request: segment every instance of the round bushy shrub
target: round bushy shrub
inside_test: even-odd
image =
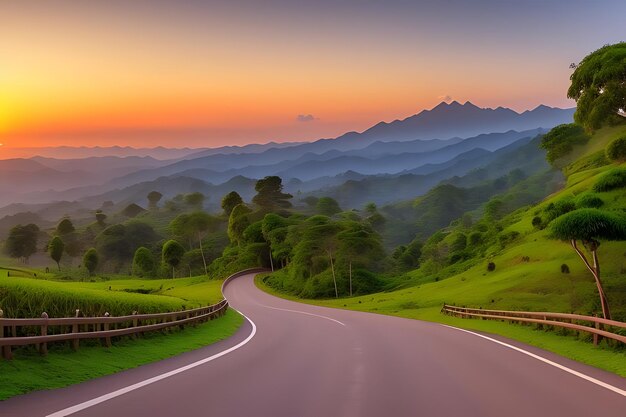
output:
[[[609,144],[606,150],[606,155],[609,160],[613,161],[622,162],[626,161],[626,135],[616,139]]]
[[[626,187],[626,168],[615,168],[610,170],[600,177],[594,185],[593,190],[597,192],[605,192],[620,188]]]
[[[562,264],[561,267],[561,272],[564,274],[569,274],[570,272],[569,266],[566,264]]]
[[[579,196],[576,200],[576,208],[597,208],[601,207],[605,202],[594,193],[584,193]]]
[[[487,266],[487,270],[490,272],[494,271],[496,267],[495,263],[493,262],[489,262]]]

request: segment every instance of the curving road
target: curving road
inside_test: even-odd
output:
[[[163,361],[63,389],[28,394],[0,403],[0,417],[73,416],[79,417],[144,416],[154,417],[237,416],[247,417],[458,416],[466,417],[563,416],[573,417],[594,415],[624,417],[626,408],[626,379],[592,368],[526,345],[493,336],[488,337],[438,324],[358,312],[331,309],[301,304],[274,297],[256,289],[252,274],[235,279],[224,290],[231,305],[250,319],[234,336],[225,341]]]

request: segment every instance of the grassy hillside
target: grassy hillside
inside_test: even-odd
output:
[[[613,352],[610,348],[597,348],[572,338],[559,337],[556,333],[547,333],[526,327],[486,321],[456,319],[441,315],[439,311],[443,302],[475,307],[504,309],[564,312],[594,314],[600,311],[599,299],[593,279],[569,244],[548,238],[548,229],[541,230],[533,226],[533,218],[544,213],[550,205],[568,199],[574,201],[593,189],[594,184],[608,171],[619,166],[597,157],[609,143],[619,135],[626,134],[626,126],[604,128],[595,134],[587,144],[576,147],[572,153],[559,162],[568,176],[564,187],[538,204],[520,209],[493,222],[498,224],[498,237],[507,235],[507,239],[495,239],[475,257],[437,269],[428,264],[406,274],[398,284],[402,289],[357,297],[328,300],[307,301],[323,305],[449,323],[459,326],[494,332],[538,345],[556,352],[626,376],[626,352]],[[626,320],[626,244],[622,242],[602,242],[598,252],[602,269],[603,280],[615,320]],[[626,189],[622,188],[607,192],[595,193],[603,202],[602,209],[623,215],[626,208]],[[457,229],[446,228],[441,233],[441,243],[451,245]],[[488,262],[495,263],[495,271],[487,271]],[[562,273],[563,264],[568,265],[569,273]],[[276,292],[262,283],[266,290]]]

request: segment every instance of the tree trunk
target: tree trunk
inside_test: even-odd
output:
[[[349,264],[349,282],[350,292],[350,296],[352,296],[352,270],[351,261]]]
[[[607,298],[603,289],[602,283],[600,277],[600,270],[599,261],[597,255],[597,247],[593,246],[591,251],[593,259],[593,265],[591,265],[584,254],[577,246],[576,240],[571,240],[571,244],[574,249],[582,260],[585,265],[592,274],[594,278],[600,298],[603,318],[610,320],[611,316]]]
[[[273,260],[272,257],[271,248],[270,246],[269,253],[269,258],[271,267],[271,271],[274,272]]]
[[[56,264],[57,263],[58,270],[61,271],[60,266],[60,264],[57,260]]]
[[[176,268],[172,267],[172,279],[176,278],[175,277],[175,269]]]
[[[202,245],[202,241],[200,233],[198,233],[199,245],[203,262],[205,273],[206,276],[208,276],[208,273],[206,261],[204,254]]]
[[[328,251],[330,260],[332,274],[334,283],[334,287],[336,296],[337,299],[338,297],[338,292],[336,279],[333,261],[332,257],[332,253],[330,250]]]

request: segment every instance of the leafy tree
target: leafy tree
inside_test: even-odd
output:
[[[208,231],[215,230],[218,220],[205,212],[201,211],[197,211],[190,214],[182,214],[178,216],[171,222],[170,227],[176,235],[181,236],[188,237],[191,242],[192,237],[197,238],[205,270],[205,275],[208,275],[207,265],[202,244],[202,241]],[[193,249],[192,244],[189,249]]]
[[[74,232],[75,228],[72,222],[69,218],[65,218],[61,220],[57,226],[56,231],[58,235],[63,236],[67,235]]]
[[[127,217],[131,218],[135,217],[143,212],[147,211],[146,210],[140,206],[134,203],[131,203],[126,207],[122,210],[122,214]]]
[[[5,250],[8,255],[14,258],[22,259],[24,263],[27,263],[30,256],[36,252],[39,232],[39,227],[34,224],[29,224],[25,226],[17,225],[10,229],[8,237],[5,244]]]
[[[185,254],[185,249],[180,243],[175,240],[169,240],[163,245],[162,252],[162,256],[163,262],[172,268],[172,277],[175,278],[175,269],[180,263],[182,259]]]
[[[105,221],[107,217],[108,216],[101,211],[102,210],[97,210],[96,213],[96,220],[98,224],[98,225],[103,226],[105,225]]]
[[[601,127],[603,123],[617,121],[622,118],[618,115],[618,110],[626,111],[626,41],[612,45],[606,45],[586,56],[576,68],[570,78],[571,84],[567,93],[568,97],[577,101],[577,107],[574,117],[575,121],[581,125],[588,131],[592,131]]]
[[[97,267],[99,262],[99,258],[98,253],[95,248],[89,248],[85,253],[83,257],[83,264],[89,272],[89,276],[93,275],[94,272]]]
[[[606,150],[606,155],[609,160],[617,162],[626,162],[626,136],[622,136],[612,141],[609,145]]]
[[[597,252],[601,240],[626,240],[626,219],[610,213],[591,208],[574,210],[558,218],[551,224],[551,237],[569,242],[593,276],[599,293],[602,309],[603,317],[607,319],[611,318],[608,302],[600,277],[600,267]],[[578,241],[582,242],[584,246],[590,253],[592,258],[591,263],[578,245]]]
[[[581,145],[587,143],[589,139],[589,137],[581,126],[574,124],[561,124],[552,129],[542,137],[540,147],[546,150],[546,158],[552,165],[558,159],[564,157],[572,151],[574,145]]]
[[[153,276],[156,266],[156,261],[152,252],[147,248],[142,246],[138,248],[135,252],[133,259],[133,274],[140,276]]]
[[[231,192],[225,195],[222,199],[221,203],[221,207],[223,210],[225,216],[229,217],[234,207],[240,204],[243,204],[243,200],[239,194],[235,191],[231,191]]]
[[[151,226],[146,223],[136,220],[132,220],[124,224],[118,224],[110,226],[106,228],[96,236],[96,247],[99,254],[106,260],[116,261],[120,264],[131,261],[135,251],[138,247],[156,243],[159,239],[159,237]]]
[[[185,204],[199,210],[202,209],[203,204],[205,200],[205,195],[199,192],[194,192],[184,195],[183,200]]]
[[[158,208],[158,202],[162,199],[163,195],[163,194],[157,191],[151,191],[147,196],[148,201],[150,210],[154,210]]]
[[[243,240],[243,234],[246,228],[250,225],[250,221],[248,215],[252,211],[244,204],[240,204],[234,207],[230,215],[228,227],[228,234],[230,239],[232,243],[240,244]]]
[[[332,216],[342,211],[337,201],[330,197],[322,197],[318,199],[316,205],[316,209],[319,214],[327,216]]]
[[[257,181],[254,188],[258,192],[251,201],[262,209],[270,211],[277,209],[287,209],[293,207],[289,200],[294,197],[290,194],[281,192],[283,191],[282,179],[277,176],[268,176]]]
[[[56,236],[48,243],[48,252],[50,256],[57,264],[58,269],[60,270],[60,261],[62,257],[65,247],[65,245],[61,237]]]

